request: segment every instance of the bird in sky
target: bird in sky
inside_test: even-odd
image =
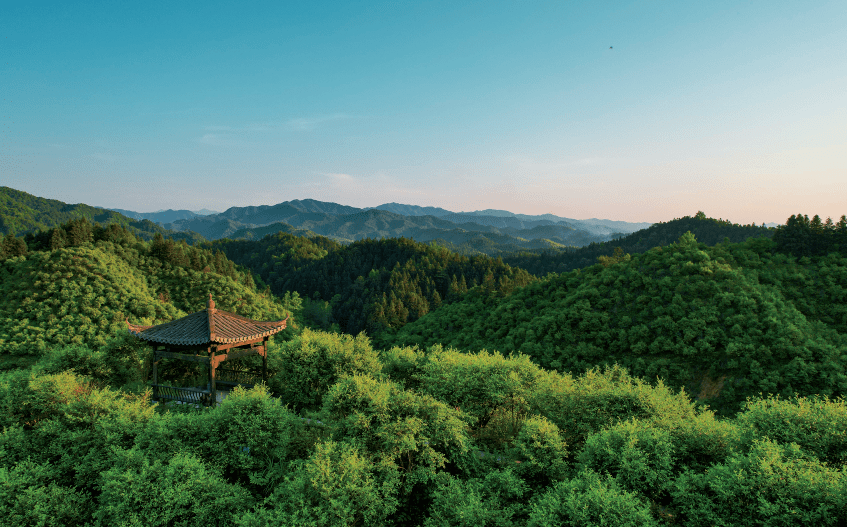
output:
[[[613,49],[612,45],[611,47],[610,45],[609,49]]]

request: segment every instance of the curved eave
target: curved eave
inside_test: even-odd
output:
[[[167,344],[189,346],[194,346],[214,344],[232,344],[253,341],[278,333],[286,328],[289,315],[281,321],[269,321],[253,322],[256,324],[276,326],[264,331],[250,335],[233,338],[225,338],[218,336],[213,340],[203,339],[184,339],[165,337],[148,333],[149,330],[158,326],[145,326],[132,324],[126,321],[130,333],[142,339],[152,342]]]
[[[268,325],[272,325],[276,326],[265,331],[248,336],[233,338],[222,338],[218,336],[213,341],[217,343],[228,344],[242,342],[251,341],[278,333],[287,327],[287,322],[290,316],[290,315],[280,321],[268,321],[254,322],[255,324]]]

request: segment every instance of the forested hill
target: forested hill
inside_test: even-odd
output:
[[[26,234],[34,234],[40,231],[49,237],[52,233],[52,229],[73,220],[85,219],[105,226],[113,224],[126,228],[136,236],[146,240],[152,239],[156,233],[179,240],[185,240],[190,244],[205,238],[193,232],[173,232],[146,219],[138,221],[111,210],[80,204],[68,204],[60,201],[38,197],[5,186],[0,188],[0,234],[11,234],[19,236]]]
[[[673,243],[685,232],[692,232],[699,242],[712,246],[728,238],[730,242],[740,242],[752,237],[764,236],[772,238],[777,229],[753,225],[740,225],[721,219],[707,218],[703,212],[699,212],[694,217],[688,216],[654,224],[647,228],[609,241],[591,243],[581,247],[570,247],[553,250],[526,251],[510,255],[504,255],[504,262],[526,270],[535,275],[540,277],[552,272],[561,273],[597,264],[598,257],[611,257],[617,253],[641,254],[653,248]]]
[[[332,312],[328,323],[336,322],[345,333],[356,334],[364,329],[373,336],[393,331],[446,303],[457,301],[472,287],[480,285],[499,294],[506,294],[535,280],[528,272],[504,264],[501,260],[483,256],[468,258],[443,249],[422,244],[408,239],[362,240],[343,246],[323,237],[306,238],[279,232],[255,242],[223,240],[205,243],[204,247],[221,250],[233,261],[255,271],[277,296],[287,291],[298,291],[301,296],[330,302],[324,306]]]
[[[471,291],[463,300],[435,311],[403,327],[393,343],[427,346],[438,343],[469,351],[482,349],[527,353],[542,367],[578,373],[596,365],[616,363],[649,380],[658,377],[732,414],[747,397],[760,393],[847,396],[847,230],[830,229],[829,250],[822,246],[818,257],[792,255],[790,241],[815,239],[804,235],[802,218],[793,230],[781,227],[776,241],[763,237],[709,247],[687,232],[675,244],[654,248],[641,255],[621,255],[585,269],[548,277],[502,298],[480,290]]]
[[[50,348],[71,344],[81,344],[96,349],[114,335],[126,333],[125,319],[142,324],[164,323],[204,308],[210,291],[220,308],[259,320],[278,320],[299,307],[299,298],[289,295],[280,301],[267,294],[265,286],[255,283],[251,272],[237,266],[222,253],[164,239],[159,235],[149,242],[138,239],[128,229],[114,225],[95,229],[83,219],[69,222],[57,228],[63,233],[63,244],[57,247],[28,247],[18,238],[14,238],[15,254],[0,258],[0,369],[31,362]],[[8,245],[9,236],[4,239],[3,249]]]

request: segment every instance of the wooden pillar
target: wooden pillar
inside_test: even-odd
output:
[[[153,401],[158,401],[158,382],[157,365],[159,360],[157,350],[154,350],[153,355],[152,369],[153,379]]]
[[[268,336],[263,339],[262,370],[262,376],[263,382],[267,385],[268,378],[267,377],[267,352]]]
[[[209,365],[210,393],[211,399],[210,406],[215,406],[217,399],[216,389],[215,372],[217,365],[215,359],[214,361],[215,356],[216,348],[212,347],[209,355],[210,359]]]

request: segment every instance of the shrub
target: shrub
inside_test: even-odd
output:
[[[383,364],[382,373],[395,382],[403,386],[407,389],[417,389],[420,384],[418,377],[420,374],[422,365],[426,359],[427,353],[419,350],[415,347],[396,347],[380,352],[380,360]],[[441,345],[430,347],[430,352],[441,349]]]
[[[715,464],[723,463],[729,455],[739,448],[740,440],[740,430],[735,422],[716,418],[714,412],[704,409],[699,411],[693,418],[683,420],[671,425],[668,429],[673,438],[678,464],[696,471],[702,471]]]
[[[799,445],[809,454],[835,467],[841,467],[847,465],[847,403],[842,399],[831,400],[826,397],[802,397],[786,400],[772,396],[762,399],[748,400],[743,411],[736,418],[736,422],[742,431],[742,442],[748,447],[758,438],[767,437],[782,444],[795,443]]]
[[[324,400],[323,412],[325,419],[335,423],[333,434],[336,440],[348,440],[360,446],[380,464],[397,469],[402,473],[408,488],[416,483],[425,483],[433,479],[437,469],[443,468],[450,454],[454,452],[467,452],[469,442],[461,412],[430,396],[402,389],[398,384],[364,375],[355,375],[344,377],[331,387]]]
[[[524,512],[523,498],[529,493],[529,488],[523,480],[510,470],[501,471],[494,470],[482,478],[459,479],[443,472],[438,474],[436,489],[433,493],[433,500],[428,516],[424,522],[424,527],[510,527],[519,523]]]
[[[419,390],[432,396],[450,406],[458,407],[473,418],[472,433],[477,433],[481,440],[487,440],[498,448],[504,441],[511,441],[519,429],[528,412],[528,397],[541,370],[537,365],[531,362],[528,356],[520,355],[505,357],[498,352],[490,353],[483,351],[473,354],[463,353],[453,349],[443,350],[433,347],[421,367],[421,373],[416,376],[420,383]],[[496,416],[500,417],[494,430],[488,430],[488,434],[480,433]]]
[[[580,527],[590,525],[616,527],[640,527],[658,525],[652,516],[649,507],[635,494],[621,489],[612,477],[603,478],[591,471],[583,471],[571,480],[559,482],[531,504],[527,527],[546,527],[551,525]]]
[[[37,463],[27,460],[16,464],[11,470],[0,466],[0,516],[5,527],[27,527],[36,525],[44,527],[65,527],[71,525],[84,525],[91,521],[94,505],[87,493],[71,487],[59,485],[55,482],[56,470],[47,463]]]
[[[663,492],[667,482],[671,481],[676,463],[673,441],[670,432],[637,420],[630,420],[613,426],[609,429],[590,435],[578,458],[581,467],[592,470],[600,474],[608,474],[615,477],[624,488],[635,491],[655,499],[659,498]]]
[[[316,439],[297,416],[282,405],[279,399],[271,398],[263,384],[248,390],[236,387],[221,404],[200,416],[201,435],[189,439],[194,449],[202,454],[205,461],[221,466],[227,479],[233,483],[237,482],[266,496],[272,491],[289,461],[308,457]]]
[[[372,349],[368,338],[363,333],[356,337],[306,329],[299,337],[279,345],[274,352],[269,353],[268,360],[269,369],[274,373],[269,380],[269,387],[297,412],[303,409],[314,410],[320,408],[324,396],[329,388],[344,374],[362,374],[379,375],[382,368],[377,352]]]
[[[97,526],[186,526],[201,525],[220,526],[231,525],[235,517],[251,506],[254,500],[243,487],[226,483],[214,466],[205,463],[192,454],[177,453],[165,464],[158,460],[151,462],[138,448],[119,453],[117,465],[102,474],[102,489],[96,514]]]
[[[531,411],[548,419],[558,426],[564,439],[573,451],[579,451],[589,435],[611,425],[634,418],[650,423],[661,428],[669,428],[682,421],[693,418],[696,414],[694,405],[683,391],[675,393],[659,381],[655,387],[630,376],[624,368],[615,366],[601,370],[595,367],[577,378],[553,372],[546,372],[540,376],[531,394],[530,401]]]
[[[239,484],[260,495],[267,496],[285,471],[286,463],[294,459],[308,456],[317,437],[296,415],[282,405],[278,399],[271,397],[263,384],[248,390],[237,386],[222,403],[210,409],[169,412],[159,415],[138,436],[135,443],[150,459],[165,463],[178,452],[188,452],[207,463],[218,465],[226,482]]]
[[[318,444],[313,455],[306,460],[292,463],[290,472],[261,507],[254,511],[242,513],[236,524],[242,527],[259,527],[283,525],[310,527],[382,526],[389,515],[396,510],[397,501],[394,496],[398,484],[396,476],[392,471],[380,471],[367,455],[354,446],[343,442],[327,441]]]
[[[567,462],[568,452],[566,443],[561,437],[559,429],[554,423],[541,416],[532,416],[525,421],[513,444],[513,450],[520,460],[515,469],[518,474],[532,482],[534,486],[541,487],[564,478],[568,466]]]
[[[725,464],[713,466],[704,473],[685,472],[676,480],[672,494],[672,507],[676,510],[678,523],[692,526],[731,525],[843,525],[847,518],[847,473],[830,468],[816,460],[808,460],[796,444],[785,446],[768,439],[754,441],[748,454],[732,454]]]
[[[113,337],[103,346],[95,350],[81,344],[70,344],[49,349],[35,366],[36,371],[49,374],[71,371],[89,378],[101,386],[109,385],[118,388],[144,380],[146,372],[145,364],[148,360],[149,348],[146,343],[131,335],[127,334]]]
[[[7,418],[8,427],[0,440],[0,446],[10,458],[19,460],[31,457],[38,462],[49,462],[56,470],[55,478],[59,485],[78,486],[82,489],[96,489],[100,472],[109,468],[113,464],[112,448],[126,448],[132,445],[135,437],[155,413],[147,398],[123,394],[107,388],[99,389],[71,372],[49,375],[37,375],[30,372],[26,385],[18,386],[17,401],[20,405],[15,413]]]

